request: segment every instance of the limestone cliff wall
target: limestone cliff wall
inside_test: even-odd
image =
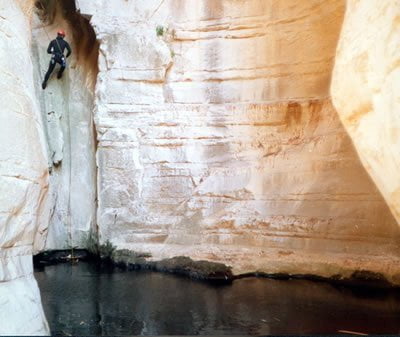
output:
[[[334,101],[342,121],[354,142],[363,164],[381,191],[399,224],[400,222],[400,103],[398,98],[400,75],[400,27],[399,23],[400,7],[399,1],[357,1],[349,0],[336,60],[332,90]]]
[[[77,0],[81,14],[90,17],[100,43],[99,72],[96,95],[96,125],[98,133],[98,224],[101,241],[110,240],[119,247],[152,254],[153,259],[183,255],[231,264],[236,273],[253,271],[303,273],[331,276],[336,274],[349,275],[354,271],[363,269],[382,273],[395,282],[399,282],[398,259],[399,229],[385,202],[365,171],[330,101],[329,88],[335,52],[345,8],[344,1],[307,0],[292,2],[282,0],[204,1],[187,0],[141,1],[98,1]]]
[[[0,119],[0,335],[43,335],[49,332],[42,308],[39,291],[33,275],[32,256],[33,245],[35,236],[40,241],[46,230],[46,196],[48,188],[48,177],[43,132],[43,126],[34,89],[30,33],[31,29],[29,22],[31,2],[0,0],[0,85],[1,100]]]

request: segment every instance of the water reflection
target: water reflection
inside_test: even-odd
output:
[[[400,295],[398,291],[365,291],[356,293],[348,288],[339,288],[323,283],[297,280],[289,281],[249,278],[234,281],[232,285],[224,286],[216,286],[166,274],[140,271],[134,272],[109,272],[99,271],[95,265],[81,262],[77,265],[66,264],[48,267],[35,273],[41,290],[43,303],[53,334],[70,335],[140,335],[178,334],[183,335],[206,334],[316,334],[337,333],[339,329],[369,333],[399,334],[400,330]]]

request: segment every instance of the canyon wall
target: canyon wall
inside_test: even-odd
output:
[[[32,256],[34,237],[41,241],[46,232],[47,222],[46,201],[48,186],[48,174],[46,162],[45,143],[43,137],[43,126],[34,89],[32,60],[31,55],[31,30],[29,19],[32,8],[30,2],[0,0],[0,73],[1,101],[0,124],[0,335],[42,335],[50,333],[43,311],[38,287],[33,275]]]
[[[32,268],[32,251],[85,246],[90,230],[97,232],[102,243],[110,241],[119,248],[147,254],[154,260],[182,255],[231,265],[235,274],[250,272],[309,274],[324,276],[350,276],[359,270],[380,273],[393,283],[400,284],[400,229],[395,219],[400,220],[398,172],[399,137],[396,94],[398,63],[398,2],[376,3],[349,0],[336,60],[332,90],[335,108],[329,93],[333,65],[345,10],[345,0],[302,0],[294,2],[283,0],[112,0],[81,0],[71,1],[43,2],[57,5],[51,9],[33,8],[33,1],[0,1],[0,71],[2,94],[0,157],[0,323],[0,334],[46,334],[48,330]],[[40,85],[50,57],[44,51],[59,28],[65,29],[74,53],[62,80],[52,77],[45,92]]]
[[[332,87],[332,93],[334,101],[343,123],[354,142],[363,164],[381,191],[398,222],[400,223],[400,104],[398,91],[400,87],[400,1],[377,1],[373,2],[349,0],[341,37],[338,49]]]
[[[76,12],[74,1],[64,1],[42,2],[37,5],[33,18],[33,25],[32,29],[33,43],[32,51],[35,67],[35,87],[39,101],[44,122],[50,175],[49,191],[50,199],[50,216],[48,220],[48,233],[46,238],[37,244],[37,250],[66,249],[73,247],[85,247],[90,230],[96,226],[96,167],[95,158],[96,144],[93,124],[94,88],[96,82],[97,70],[98,46],[93,30],[87,21]],[[66,40],[71,44],[72,54],[67,60],[67,68],[63,75],[62,79],[57,79],[58,64],[50,78],[46,89],[42,91],[41,84],[48,67],[50,59],[47,49],[49,42],[56,37],[59,29],[66,31]]]
[[[154,260],[182,255],[231,265],[235,274],[251,272],[306,274],[347,277],[358,271],[378,272],[395,284],[400,284],[399,186],[397,176],[399,146],[396,89],[398,31],[396,2],[374,4],[349,0],[337,54],[336,50],[345,10],[345,1],[300,0],[295,3],[284,0],[199,1],[195,0],[98,1],[78,0],[57,2],[53,9],[33,8],[33,1],[0,1],[0,70],[2,93],[0,160],[0,304],[0,334],[47,334],[48,330],[32,268],[32,251],[85,246],[90,230],[98,232],[101,242],[110,241],[119,248],[147,254]],[[45,52],[48,42],[59,28],[66,30],[74,52],[63,80],[51,79],[45,92],[39,87],[50,58]],[[336,58],[332,90],[335,106],[331,102],[329,89],[335,54]],[[383,198],[369,176],[381,190]]]
[[[399,283],[399,228],[384,200],[363,167],[331,103],[329,92],[332,68],[345,9],[345,1],[306,0],[293,2],[283,0],[199,1],[194,0],[126,1],[100,1],[76,0],[81,14],[90,18],[100,44],[99,71],[96,93],[95,121],[98,134],[98,230],[102,242],[109,240],[118,247],[150,254],[154,260],[180,255],[224,263],[232,266],[235,273],[253,272],[314,274],[324,276],[349,276],[355,271],[366,270],[383,274],[393,282]]]

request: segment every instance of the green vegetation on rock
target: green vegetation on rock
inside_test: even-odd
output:
[[[163,36],[165,32],[165,28],[162,26],[158,25],[156,28],[156,32],[157,36]]]
[[[111,260],[114,252],[116,248],[108,239],[105,243],[101,244],[99,242],[97,234],[93,232],[92,228],[88,234],[88,236],[86,242],[86,248],[92,256],[94,256],[98,257],[103,260]]]

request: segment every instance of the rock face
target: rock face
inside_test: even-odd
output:
[[[98,229],[102,241],[110,240],[120,248],[151,254],[154,260],[182,255],[231,265],[235,273],[254,271],[349,276],[352,272],[363,269],[383,274],[393,282],[399,283],[399,229],[385,202],[365,171],[330,101],[329,90],[332,69],[345,6],[344,1],[305,0],[294,3],[284,0],[212,1],[183,0],[151,1],[100,1],[76,0],[80,12],[90,18],[100,42],[99,72],[96,90],[96,110],[95,121],[98,134]]]
[[[32,16],[31,1],[0,1],[0,42],[5,53],[0,58],[1,83],[3,96],[0,131],[0,231],[0,323],[0,334],[43,334],[48,332],[31,266],[32,247],[37,250],[83,246],[90,229],[95,227],[102,242],[110,241],[119,248],[153,260],[172,259],[179,261],[206,260],[231,266],[234,274],[251,272],[309,274],[329,277],[379,273],[393,283],[400,284],[399,228],[390,210],[399,219],[397,174],[399,141],[396,133],[398,121],[394,91],[397,62],[397,10],[394,4],[372,4],[350,1],[337,57],[333,92],[335,103],[361,157],[361,161],[332,104],[329,91],[336,48],[345,9],[344,1],[301,0],[294,2],[283,0],[112,0],[75,0],[82,17],[90,19],[96,35],[89,28],[87,22],[76,14],[74,1],[60,0],[44,30],[38,17],[30,27],[28,18]],[[51,80],[45,92],[39,87],[49,59],[45,51],[49,40],[60,26],[66,30],[74,51],[70,66],[61,81]],[[366,172],[371,174],[389,204],[390,209]],[[389,48],[372,48],[384,42]],[[375,120],[382,124],[381,128],[374,127]],[[32,70],[32,60],[40,66]]]
[[[399,21],[400,9],[398,1],[380,1],[375,2],[348,0],[348,6],[337,54],[332,90],[334,101],[343,123],[353,140],[364,166],[367,170],[382,193],[398,222],[400,223],[400,104],[398,91],[400,84],[400,53],[399,44],[400,28]]]
[[[96,188],[95,139],[93,123],[94,93],[94,85],[96,80],[97,68],[98,47],[93,31],[88,22],[77,14],[73,1],[64,1],[60,2],[48,2],[47,9],[41,4],[34,15],[33,36],[33,51],[34,61],[37,65],[35,73],[36,90],[39,100],[44,121],[50,173],[50,217],[47,221],[49,226],[47,238],[37,247],[42,250],[59,249],[66,249],[70,247],[84,247],[88,233],[96,222]],[[41,83],[48,68],[50,57],[47,53],[47,47],[51,39],[55,38],[59,29],[66,30],[66,40],[70,43],[73,53],[67,61],[68,66],[61,80],[57,79],[58,65],[55,69],[48,83],[46,90],[42,90]]]
[[[102,242],[110,241],[129,255],[176,261],[206,260],[231,266],[234,274],[250,272],[310,274],[328,277],[378,274],[400,285],[400,230],[395,219],[400,220],[400,189],[398,175],[400,145],[396,93],[399,52],[398,2],[348,1],[347,12],[337,55],[332,91],[336,107],[357,148],[361,161],[332,104],[329,90],[336,49],[345,9],[345,0],[201,0],[81,0],[45,1],[48,22],[33,15],[33,1],[0,0],[0,42],[3,52],[0,57],[2,103],[0,135],[0,334],[48,334],[37,285],[32,275],[32,251],[83,246],[90,229],[96,229]],[[50,39],[60,27],[66,30],[74,52],[69,68],[61,81],[51,80],[45,92],[40,86],[49,59],[45,51]],[[369,173],[383,194],[385,201],[369,177]]]
[[[0,322],[0,335],[41,335],[50,333],[43,313],[38,286],[33,276],[32,253],[35,234],[39,242],[45,233],[47,221],[45,209],[48,179],[44,142],[42,135],[43,127],[33,85],[33,72],[31,55],[29,16],[30,4],[25,1],[16,1],[0,0],[0,7],[0,75],[1,99],[0,128]]]

